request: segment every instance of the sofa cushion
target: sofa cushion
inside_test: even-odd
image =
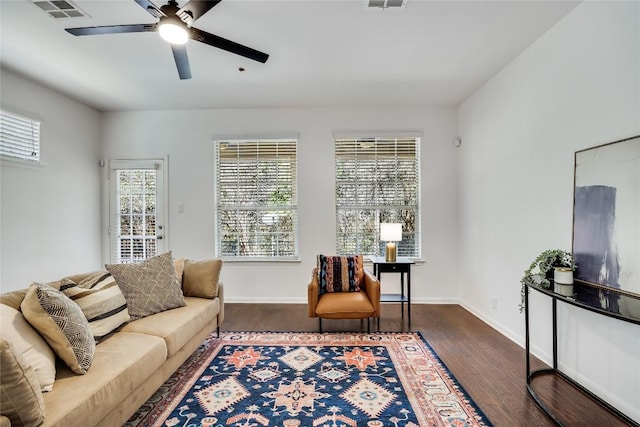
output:
[[[95,341],[91,333],[88,322],[79,306],[61,292],[46,284],[33,283],[29,288],[21,306],[22,313],[26,319],[45,339],[59,357],[77,374],[85,374],[91,365],[95,349]]]
[[[348,256],[332,256],[318,255],[317,259],[319,292],[321,294],[335,292],[359,292],[363,274],[363,259],[362,255]]]
[[[106,265],[106,269],[112,274],[123,293],[127,302],[129,314],[132,320],[138,319],[170,309],[184,306],[184,299],[180,285],[177,280],[176,272],[170,251],[139,263],[117,264]]]
[[[30,325],[19,311],[3,304],[0,304],[0,338],[12,343],[15,351],[20,352],[26,361],[33,369],[35,373],[42,391],[51,391],[55,378],[56,371],[55,366],[55,354],[51,348],[38,332]]]
[[[196,261],[187,259],[184,263],[184,268],[182,282],[182,286],[184,295],[211,299],[217,297],[218,293],[218,286],[221,269],[223,263],[221,259],[216,259],[200,261]]]
[[[38,380],[34,371],[23,357],[20,351],[16,351],[11,343],[0,339],[0,414],[10,419],[12,425],[19,426],[40,426],[44,419],[44,403]]]
[[[197,331],[205,327],[207,323],[213,322],[220,310],[220,299],[213,300],[193,297],[185,297],[186,306],[167,311],[148,317],[131,322],[122,328],[120,332],[136,332],[144,334],[156,336],[165,339],[169,357],[175,354],[192,338],[194,331]]]
[[[76,284],[66,284],[61,287],[61,291],[80,307],[88,321],[93,337],[97,340],[102,338],[123,324],[130,320],[125,298],[112,275],[105,271],[94,273]]]
[[[118,332],[113,334],[97,345],[92,367],[86,375],[81,376],[75,375],[66,367],[60,367],[54,389],[51,393],[44,393],[45,406],[56,410],[47,411],[46,425],[67,426],[78,426],[81,420],[83,426],[93,426],[98,424],[113,411],[117,411],[123,399],[133,392],[159,369],[166,360],[167,354],[165,343],[161,338],[142,334]]]

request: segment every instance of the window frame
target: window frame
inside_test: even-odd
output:
[[[38,166],[42,164],[41,153],[41,131],[42,120],[30,116],[5,109],[0,109],[0,158],[3,162],[8,161],[27,165]],[[15,153],[11,155],[11,151],[22,151],[26,153],[31,148],[32,155]],[[9,132],[9,128],[7,123],[13,123],[13,131]],[[7,137],[10,133],[13,134],[12,139]],[[18,132],[22,132],[22,135],[17,135]]]
[[[420,148],[423,135],[421,131],[388,131],[358,132],[334,132],[335,191],[336,253],[346,255],[357,253],[367,256],[383,256],[385,243],[380,240],[380,222],[403,222],[403,241],[397,243],[399,256],[416,260],[422,258],[421,225],[422,202],[421,197],[421,157]],[[398,141],[413,140],[413,148],[415,155],[411,158],[413,163],[413,175],[408,186],[413,188],[412,196],[416,203],[407,205],[397,200],[393,203],[384,203],[381,199],[384,190],[389,191],[390,182],[379,179],[377,163],[390,155],[388,147],[377,154],[378,144],[394,141],[396,150],[393,158],[387,158],[392,162],[399,162]],[[371,162],[376,163],[375,172],[359,177],[367,179],[368,184],[364,186],[358,185],[358,178],[352,182],[342,176],[344,164],[350,161],[350,168],[359,163],[365,168],[367,163],[371,169]],[[350,215],[354,218],[359,218],[355,227],[345,227],[341,219]],[[356,195],[351,196],[350,204],[343,204],[344,197],[340,192],[351,191]],[[358,160],[359,153],[357,144],[369,145],[360,152],[365,157],[369,156],[368,160]],[[352,144],[352,157],[348,157],[349,153],[343,145]],[[408,156],[410,147],[400,147],[405,151],[399,155]],[[394,185],[400,185],[404,180],[396,180]],[[412,221],[413,230],[405,225]],[[344,190],[346,184],[347,188],[350,182],[352,189]],[[405,157],[403,168],[410,157]],[[391,171],[389,164],[386,171]],[[359,175],[359,171],[351,174]],[[365,194],[370,200],[365,200]]]
[[[299,261],[298,200],[298,157],[299,135],[290,135],[235,137],[214,137],[214,158],[215,166],[214,189],[215,211],[214,218],[215,228],[214,251],[216,257],[232,262],[263,261]],[[276,190],[270,194],[271,199],[290,196],[291,199],[281,204],[269,204],[265,202],[256,202],[255,197],[247,204],[225,202],[221,192],[223,186],[221,180],[221,151],[223,144],[236,150],[238,166],[242,160],[240,150],[245,154],[252,149],[251,144],[255,145],[257,157],[245,157],[246,167],[256,167],[255,183],[257,192],[270,186],[277,188],[284,183],[285,195],[283,196]],[[247,212],[243,220],[241,216],[239,223],[254,228],[250,231],[244,230],[234,232],[239,236],[246,235],[245,246],[253,245],[256,250],[246,256],[239,253],[242,245],[236,240],[236,254],[230,254],[224,248],[225,236],[230,234],[223,231],[222,219],[225,211]],[[276,162],[275,169],[277,171],[275,181],[261,181],[257,178],[259,162],[268,162],[269,156],[259,157],[260,146],[264,147],[267,153],[273,154],[272,149],[278,150],[279,143],[286,150],[293,150],[293,155],[289,154],[291,171],[279,173],[280,163],[286,163],[286,154],[279,158],[279,153],[271,160]],[[292,229],[288,232],[282,230],[276,223],[279,214]],[[267,237],[275,254],[262,253],[260,247],[265,245]],[[292,246],[290,253],[280,254],[280,240],[286,246]],[[237,184],[238,195],[248,187]],[[245,220],[253,214],[255,220],[252,225]],[[236,178],[240,184],[242,174],[237,174]],[[290,179],[282,181],[283,175]],[[260,186],[259,182],[270,184]],[[268,227],[273,231],[264,231]],[[262,193],[263,199],[266,193]]]

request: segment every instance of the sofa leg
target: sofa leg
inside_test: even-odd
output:
[[[218,325],[216,329],[217,331],[217,337],[220,338],[220,329]]]
[[[367,318],[367,332],[369,333],[371,332],[370,325],[370,318]]]
[[[322,320],[319,316],[318,320],[319,318],[319,333],[320,333],[324,332],[322,330]]]

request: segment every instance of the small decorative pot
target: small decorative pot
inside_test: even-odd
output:
[[[555,267],[554,272],[554,282],[557,284],[571,285],[574,283],[573,278],[573,269],[566,267]]]
[[[573,296],[573,271],[571,268],[563,267],[556,267],[554,270],[554,292],[564,296]]]

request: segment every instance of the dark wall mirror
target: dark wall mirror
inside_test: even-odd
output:
[[[574,187],[573,237],[572,247],[575,260],[579,267],[574,276],[576,281],[612,289],[625,294],[640,296],[640,135],[575,152]]]

